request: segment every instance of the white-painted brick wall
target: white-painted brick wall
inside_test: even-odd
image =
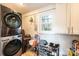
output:
[[[62,34],[58,35],[51,34],[49,35],[45,34],[41,34],[40,37],[41,40],[44,39],[48,41],[49,42],[60,44],[60,50],[59,51],[60,55],[67,55],[68,51],[68,50],[72,45],[72,40],[79,40],[79,35],[71,35],[67,34],[69,35],[65,34],[61,35]]]

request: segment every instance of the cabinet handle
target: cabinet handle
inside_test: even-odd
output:
[[[72,35],[73,33],[73,26],[72,28]]]
[[[68,35],[70,32],[70,27],[68,27]]]

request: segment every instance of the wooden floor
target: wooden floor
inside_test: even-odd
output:
[[[26,52],[21,55],[23,56],[37,56],[37,54],[35,52],[31,51],[27,50],[29,51],[26,51]]]

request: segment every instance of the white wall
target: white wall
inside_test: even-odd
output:
[[[27,34],[31,34],[32,36],[36,33],[35,28],[35,15],[33,15],[29,16],[23,17],[22,24],[22,29],[24,29],[26,35]],[[30,22],[30,17],[33,17],[33,23]]]
[[[33,16],[35,18],[34,20],[37,20],[35,16],[37,14],[40,13],[40,11],[42,12],[42,11],[47,10],[47,8],[49,9],[51,9],[51,8],[58,8],[56,9],[57,12],[56,11],[57,15],[56,16],[57,18],[56,18],[56,24],[57,26],[54,27],[57,27],[56,29],[57,29],[57,31],[59,30],[61,33],[64,33],[65,32],[65,33],[69,33],[67,31],[68,28],[67,28],[70,25],[69,23],[70,23],[70,15],[69,15],[70,14],[70,10],[69,9],[66,9],[67,5],[66,4],[58,4],[50,7],[45,7],[45,8],[43,8],[31,12],[24,15],[23,15],[23,24],[22,25],[23,25],[23,29],[25,29],[25,33],[27,34],[27,33],[30,33],[31,35],[34,35],[34,33],[38,33],[34,31],[34,24],[31,24],[29,23],[28,16],[30,17],[30,16]],[[60,55],[67,55],[68,52],[68,50],[72,46],[72,40],[75,40],[76,39],[76,40],[79,40],[79,36],[77,36],[75,35],[74,37],[73,35],[53,35],[53,34],[40,34],[40,37],[41,37],[41,41],[42,39],[47,40],[49,42],[57,43],[60,44]],[[67,7],[70,8],[70,6]],[[66,18],[66,17],[68,17]],[[29,25],[28,24],[29,24]],[[57,28],[58,28],[58,29]],[[56,30],[55,30],[56,31]]]
[[[47,10],[54,9],[55,8],[55,5],[51,5],[41,8],[37,10],[34,10],[35,11],[30,12],[23,15],[23,17],[22,17],[23,19],[22,19],[22,29],[24,29],[25,30],[25,34],[31,34],[33,36],[34,34],[37,33],[37,31],[35,31],[35,26],[37,26],[38,25],[37,22],[36,23],[37,19],[36,19],[36,16],[38,13],[44,12],[44,11],[47,11]],[[33,17],[34,21],[32,24],[29,21],[30,20],[30,17]],[[37,25],[36,24],[37,24]]]
[[[51,43],[59,44],[60,45],[59,50],[59,54],[60,56],[64,55],[68,55],[68,51],[70,47],[71,49],[72,45],[72,40],[79,40],[79,35],[74,35],[62,34],[49,34],[51,35],[45,34],[40,34],[40,36],[41,38],[39,39],[43,40],[47,40],[48,43],[53,42]]]

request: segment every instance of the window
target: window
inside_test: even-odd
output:
[[[51,25],[52,27],[52,21],[51,23],[52,18],[51,15],[45,15],[41,17],[41,21],[42,21],[41,25],[42,27],[42,31],[51,31],[52,30]]]
[[[49,10],[44,12],[43,12],[39,14],[39,32],[42,33],[53,33],[53,29],[55,24],[55,10]]]

